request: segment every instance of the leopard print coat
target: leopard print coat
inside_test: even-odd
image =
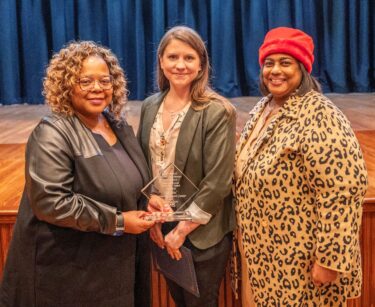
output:
[[[237,225],[242,234],[246,260],[249,266],[249,276],[255,302],[258,306],[341,306],[345,304],[346,299],[360,295],[362,277],[359,238],[362,210],[362,203],[368,184],[366,168],[359,144],[346,117],[329,99],[317,92],[312,91],[303,96],[291,96],[256,142],[251,153],[243,167],[241,176],[235,180]],[[313,285],[310,271],[314,261],[325,267],[338,271],[340,276],[331,284],[318,288]],[[237,146],[237,158],[268,101],[270,97],[265,97],[254,107],[244,128]]]

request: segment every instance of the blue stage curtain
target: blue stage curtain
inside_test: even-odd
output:
[[[43,98],[41,94],[44,71],[52,54],[60,49],[70,40],[92,40],[111,48],[120,60],[129,81],[130,99],[141,99],[155,91],[155,65],[157,45],[164,32],[172,26],[182,24],[190,26],[197,30],[207,43],[212,66],[212,86],[226,97],[259,95],[258,86],[259,65],[258,60],[258,50],[268,29],[280,26],[289,26],[302,29],[311,35],[315,42],[315,61],[312,74],[317,77],[322,84],[325,92],[375,92],[375,0],[186,0],[4,0],[0,0],[0,104],[28,103],[32,104],[43,103]]]

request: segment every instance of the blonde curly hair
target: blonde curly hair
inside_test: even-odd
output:
[[[46,70],[46,75],[43,82],[43,93],[46,102],[50,107],[52,112],[67,116],[71,116],[75,113],[72,104],[71,99],[73,88],[77,81],[81,70],[83,61],[90,56],[99,56],[107,63],[110,74],[113,79],[113,98],[111,103],[108,108],[110,112],[116,120],[120,120],[122,116],[122,110],[127,101],[127,96],[128,92],[126,86],[126,80],[124,72],[120,66],[117,58],[109,49],[91,41],[72,41],[66,46],[53,56]]]

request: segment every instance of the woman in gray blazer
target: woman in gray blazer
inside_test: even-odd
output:
[[[181,254],[179,248],[183,245],[191,250],[195,267],[200,294],[200,298],[195,297],[172,281],[167,279],[172,296],[178,306],[217,306],[220,282],[224,274],[231,245],[231,233],[234,225],[231,192],[231,180],[233,169],[235,149],[235,110],[229,102],[208,87],[209,70],[208,54],[203,41],[195,31],[187,27],[179,26],[171,29],[162,37],[157,54],[157,75],[160,92],[146,99],[142,107],[140,125],[138,136],[144,153],[154,176],[172,162],[198,187],[199,191],[193,195],[192,185],[184,176],[179,183],[178,194],[192,196],[186,208],[176,208],[185,209],[191,213],[193,220],[174,223],[157,224],[150,231],[151,238],[161,248],[165,248],[173,259],[181,259]],[[151,201],[149,206],[156,206]]]

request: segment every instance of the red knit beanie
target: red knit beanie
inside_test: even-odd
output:
[[[268,55],[278,53],[284,53],[290,55],[302,63],[308,72],[311,73],[312,68],[312,64],[314,60],[313,49],[314,51],[314,44],[312,38],[304,32],[300,30],[292,28],[284,27],[279,27],[271,30],[266,34],[264,41],[262,45],[259,50],[259,63],[261,67],[264,63],[265,59]]]

